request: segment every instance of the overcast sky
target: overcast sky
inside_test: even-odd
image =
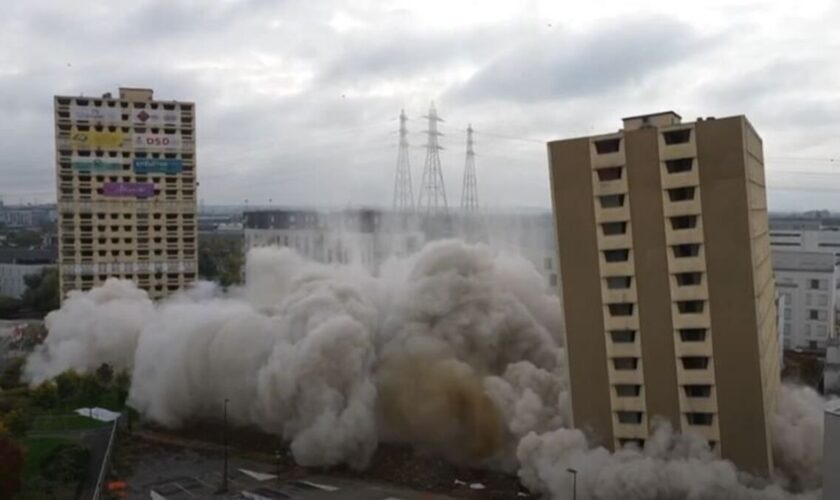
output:
[[[487,207],[550,207],[545,140],[616,130],[624,116],[673,108],[685,118],[746,114],[764,139],[771,209],[840,208],[840,2],[831,0],[578,1],[422,1],[136,0],[129,2],[30,0],[4,3],[0,31],[0,195],[6,202],[55,200],[52,95],[99,95],[122,86],[153,87],[157,98],[196,101],[200,196],[207,204],[233,203],[328,206],[391,205],[397,146],[397,117],[402,107],[410,117],[412,172],[416,191],[424,160],[423,115],[433,99],[442,118],[442,161],[450,206],[460,203],[466,124],[475,128],[480,203]]]

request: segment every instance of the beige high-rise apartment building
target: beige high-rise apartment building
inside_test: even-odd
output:
[[[548,145],[565,317],[574,424],[604,446],[614,449],[629,443],[644,444],[657,417],[667,418],[676,430],[701,434],[721,456],[754,473],[767,474],[772,471],[771,422],[779,379],[779,355],[761,140],[745,116],[683,122],[677,113],[667,112],[624,119],[623,129],[607,134],[552,142]]]
[[[107,94],[100,97],[58,96],[54,97],[57,190],[59,218],[59,267],[62,296],[71,290],[86,290],[103,283],[109,276],[133,280],[153,298],[161,298],[196,280],[197,267],[195,105],[189,102],[155,100],[151,89],[120,88],[118,97]]]

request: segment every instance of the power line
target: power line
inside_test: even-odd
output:
[[[438,137],[442,135],[438,130],[437,123],[443,121],[437,114],[434,103],[431,103],[427,117],[428,122],[426,152],[426,156],[418,201],[418,210],[423,211],[427,214],[431,214],[439,212],[448,213],[448,207],[439,152],[442,148],[438,142]]]
[[[462,189],[461,210],[466,213],[478,211],[479,206],[478,201],[478,195],[475,160],[475,153],[473,147],[473,130],[470,124],[467,129],[467,140],[465,165]]]
[[[399,117],[400,122],[399,133],[399,144],[393,200],[393,207],[394,211],[409,213],[414,211],[414,204],[409,155],[409,145],[407,137],[408,135],[406,124],[407,118],[403,109]]]

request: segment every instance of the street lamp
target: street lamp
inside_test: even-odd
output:
[[[567,468],[567,472],[571,473],[573,477],[573,500],[576,500],[576,477],[578,472],[577,470],[572,468]]]
[[[223,441],[224,451],[223,474],[221,487],[219,491],[221,493],[226,493],[228,490],[228,448],[227,425],[227,407],[229,402],[229,398],[225,398],[224,401],[223,426]]]

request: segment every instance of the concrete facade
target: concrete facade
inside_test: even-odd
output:
[[[826,342],[824,367],[823,376],[823,390],[824,394],[829,395],[840,396],[840,340],[833,338]]]
[[[155,100],[151,89],[121,88],[117,97],[106,94],[100,98],[68,96],[55,96],[55,112],[56,176],[58,189],[59,264],[62,296],[73,289],[88,290],[111,277],[130,278],[154,298],[165,297],[194,281],[197,273],[196,182],[196,149],[195,106],[189,102]]]
[[[666,417],[677,430],[701,434],[718,453],[751,473],[768,474],[773,470],[769,419],[773,412],[779,376],[776,298],[771,263],[761,140],[743,116],[684,123],[674,112],[626,118],[623,129],[616,133],[551,142],[548,146],[566,325],[574,424],[611,450],[629,444],[644,445],[656,417]]]
[[[840,498],[840,476],[837,472],[840,468],[840,402],[836,401],[828,402],[825,409],[824,424],[824,439],[822,468],[823,472],[823,500],[835,500]]]
[[[784,300],[781,326],[785,349],[801,349],[820,350],[825,349],[827,339],[834,337],[835,325],[836,282],[840,278],[833,253],[794,251],[779,251],[773,250],[773,265],[777,288]]]

